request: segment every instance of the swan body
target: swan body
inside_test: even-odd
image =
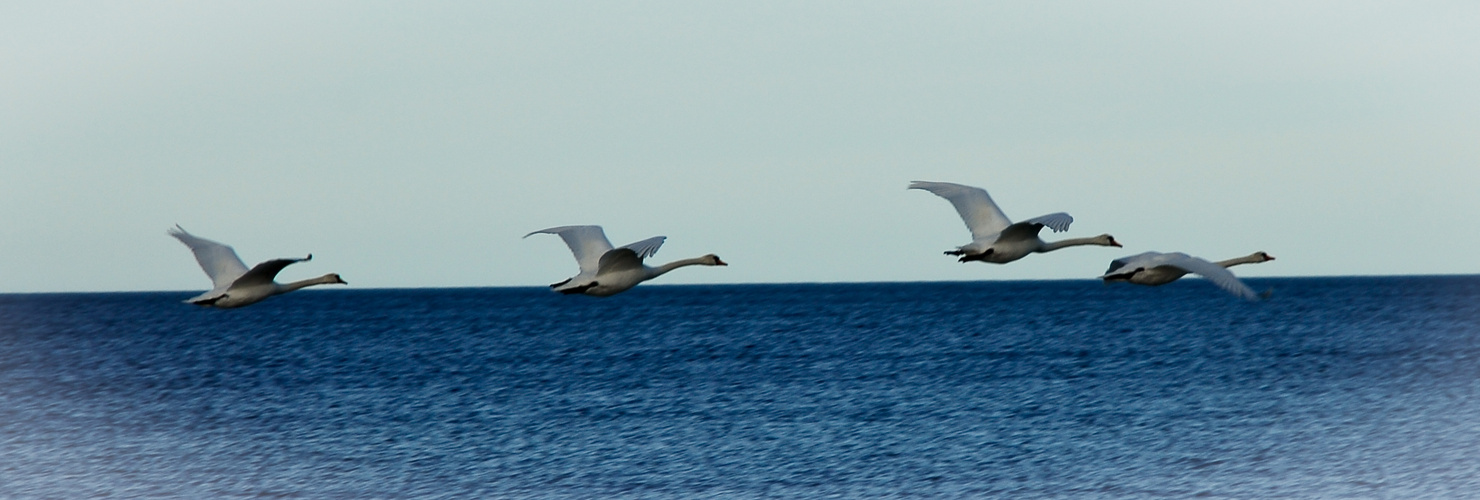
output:
[[[960,257],[959,262],[977,261],[1002,264],[1020,259],[1031,253],[1044,253],[1071,246],[1088,245],[1122,247],[1109,233],[1087,238],[1075,238],[1046,243],[1038,235],[1045,226],[1056,232],[1066,231],[1074,219],[1066,213],[1053,213],[1014,223],[1001,211],[984,189],[952,183],[915,181],[908,188],[928,191],[951,202],[972,234],[972,242],[944,254]]]
[[[605,297],[625,291],[643,282],[657,277],[678,268],[693,265],[722,266],[728,265],[714,254],[671,262],[657,267],[651,267],[644,264],[643,259],[654,255],[665,240],[665,236],[657,236],[619,247],[613,248],[600,226],[590,225],[554,227],[531,232],[524,237],[536,234],[554,234],[560,236],[570,249],[578,263],[580,271],[576,276],[549,286],[555,291],[564,294],[580,294]]]
[[[1235,265],[1270,261],[1275,259],[1264,252],[1257,252],[1248,256],[1216,262],[1211,262],[1179,252],[1173,253],[1145,252],[1114,260],[1104,275],[1099,277],[1107,283],[1122,282],[1151,286],[1163,285],[1177,280],[1189,273],[1198,274],[1218,286],[1240,297],[1251,300],[1258,298],[1257,294],[1226,269]]]
[[[274,281],[277,274],[288,265],[311,260],[311,254],[301,259],[290,258],[269,260],[247,269],[232,247],[217,242],[192,235],[178,225],[168,233],[191,249],[197,261],[214,284],[211,290],[185,301],[196,305],[220,308],[235,308],[250,305],[274,296],[311,286],[323,284],[348,284],[337,274],[328,274],[315,278],[281,284]]]

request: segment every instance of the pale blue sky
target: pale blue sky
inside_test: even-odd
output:
[[[385,3],[355,2],[43,2],[0,4],[0,292],[205,289],[209,283],[185,248],[164,232],[174,224],[233,246],[247,263],[313,252],[315,260],[283,271],[285,281],[337,271],[354,287],[521,286],[547,284],[574,275],[575,262],[556,236],[519,237],[555,224],[602,224],[617,245],[661,234],[669,237],[656,262],[716,252],[732,266],[682,269],[657,283],[1038,279],[1093,278],[1116,257],[1149,250],[1182,251],[1216,260],[1266,250],[1280,260],[1236,270],[1246,276],[1477,273],[1480,263],[1480,5],[1472,2],[1014,2],[669,2]],[[1127,248],[1076,247],[1003,265],[959,264],[940,253],[970,239],[948,202],[904,187],[913,179],[985,186],[1013,219],[1066,210],[1077,219],[1070,231],[1047,239],[1113,233]]]

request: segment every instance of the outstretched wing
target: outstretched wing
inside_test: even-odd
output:
[[[591,225],[575,225],[549,228],[528,233],[525,237],[536,234],[555,234],[561,237],[573,253],[582,273],[595,273],[599,267],[602,256],[613,249],[601,226]]]
[[[666,240],[666,236],[657,236],[625,245],[618,248],[630,249],[635,252],[636,256],[641,259],[653,256]]]
[[[908,188],[926,190],[951,202],[971,232],[974,240],[990,237],[1007,229],[1011,222],[993,201],[984,189],[952,183],[920,181],[913,181]]]
[[[1249,300],[1256,300],[1259,296],[1254,290],[1241,282],[1238,278],[1225,268],[1209,261],[1179,253],[1169,253],[1161,256],[1158,260],[1162,261],[1160,265],[1169,265],[1200,275],[1220,287],[1242,298]]]
[[[604,274],[616,271],[623,271],[642,267],[642,259],[637,252],[629,248],[624,247],[612,250],[603,255],[600,261],[597,273],[598,279]]]
[[[1105,274],[1099,277],[1101,279],[1111,275],[1132,271],[1136,267],[1153,267],[1143,264],[1158,256],[1163,255],[1159,252],[1149,251],[1143,253],[1119,258],[1112,261]]]
[[[252,285],[260,285],[272,283],[279,272],[289,265],[300,262],[311,260],[312,256],[311,254],[306,257],[301,259],[288,258],[271,260],[260,263],[239,278],[233,282],[233,286]]]
[[[663,236],[657,236],[620,247],[607,252],[601,257],[597,271],[598,275],[614,271],[619,271],[639,268],[643,266],[642,260],[655,254],[667,238]]]
[[[214,241],[195,236],[187,232],[177,224],[175,228],[170,229],[168,233],[190,248],[199,264],[213,283],[213,288],[223,289],[230,286],[236,280],[248,272],[247,268],[231,247]]]
[[[1019,223],[1030,223],[1048,227],[1055,232],[1062,232],[1068,230],[1069,226],[1073,222],[1073,218],[1067,213],[1060,212],[1041,216],[1022,221]]]

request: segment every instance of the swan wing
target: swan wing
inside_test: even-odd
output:
[[[607,252],[601,257],[597,271],[598,279],[600,275],[618,271],[623,271],[641,268],[643,266],[642,261],[642,257],[633,248],[622,247]]]
[[[199,264],[212,281],[214,287],[223,290],[240,277],[249,271],[235,252],[233,248],[224,244],[192,235],[178,225],[167,232],[190,248]]]
[[[287,258],[270,260],[258,264],[239,278],[233,282],[232,286],[260,285],[273,283],[276,276],[280,271],[289,265],[300,262],[311,260],[311,254],[306,257],[301,259]]]
[[[1035,224],[1051,228],[1054,232],[1063,232],[1067,230],[1074,219],[1067,213],[1060,212],[1045,215],[1019,222]]]
[[[1158,258],[1162,265],[1170,265],[1199,275],[1227,291],[1247,300],[1256,300],[1259,296],[1254,290],[1241,282],[1238,278],[1225,268],[1209,261],[1199,258],[1180,253],[1168,253]]]
[[[1073,219],[1067,213],[1055,213],[1030,219],[1012,224],[1002,231],[995,241],[1018,241],[1036,238],[1043,227],[1050,227],[1057,233],[1066,230]]]
[[[1010,225],[997,236],[993,241],[1017,241],[1035,238],[1043,227],[1044,225],[1027,222],[1021,222]]]
[[[952,183],[921,181],[913,181],[907,189],[919,189],[928,191],[951,202],[971,232],[974,240],[989,238],[1007,229],[1012,223],[993,201],[984,189]]]
[[[1119,258],[1112,261],[1105,274],[1098,278],[1103,279],[1109,276],[1133,271],[1138,267],[1144,267],[1149,268],[1155,265],[1147,265],[1157,257],[1164,255],[1159,252],[1150,251]]]
[[[555,234],[561,237],[573,253],[582,273],[595,273],[600,266],[600,258],[613,248],[600,225],[575,225],[548,228],[528,233],[525,237],[536,234]]]
[[[664,236],[657,236],[616,248],[603,254],[598,265],[598,275],[614,271],[620,271],[643,268],[642,260],[655,254],[667,238]]]
[[[640,260],[653,256],[666,240],[666,236],[658,236],[628,244],[618,248],[632,249]]]

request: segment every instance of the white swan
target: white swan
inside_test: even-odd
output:
[[[248,270],[231,247],[217,242],[192,235],[178,225],[168,232],[191,249],[197,261],[213,282],[213,289],[184,302],[193,304],[221,308],[234,308],[250,305],[272,296],[319,284],[348,284],[337,274],[328,274],[315,278],[283,284],[275,283],[274,278],[286,266],[299,262],[311,260],[311,254],[301,259],[276,259],[263,262]]]
[[[612,247],[601,226],[589,225],[555,227],[531,232],[523,237],[538,234],[555,234],[561,237],[574,254],[581,272],[572,278],[550,285],[554,291],[564,294],[582,294],[596,296],[610,296],[629,289],[644,281],[650,280],[677,268],[692,265],[724,266],[728,265],[714,254],[671,262],[658,267],[650,267],[641,262],[645,258],[654,255],[665,240],[665,236],[658,236],[616,248]]]
[[[1266,262],[1275,258],[1264,252],[1257,252],[1244,257],[1214,262],[1180,253],[1146,252],[1114,260],[1105,274],[1099,277],[1107,283],[1122,282],[1151,286],[1157,286],[1176,281],[1190,272],[1200,275],[1222,288],[1245,299],[1255,300],[1259,295],[1225,268],[1240,264]]]
[[[1038,235],[1042,227],[1049,227],[1055,232],[1066,231],[1074,218],[1061,212],[1037,217],[1013,224],[998,207],[984,189],[952,183],[915,181],[907,188],[926,190],[950,201],[972,233],[973,241],[945,254],[960,256],[959,262],[979,261],[1002,264],[1014,261],[1034,252],[1047,252],[1066,247],[1079,245],[1122,246],[1111,235],[1105,234],[1088,238],[1077,238],[1045,243]]]

